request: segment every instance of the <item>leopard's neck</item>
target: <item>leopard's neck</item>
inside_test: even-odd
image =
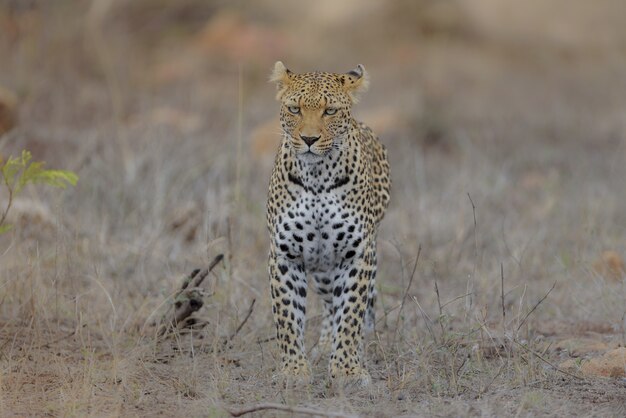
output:
[[[354,122],[339,146],[333,148],[327,153],[322,156],[306,155],[297,155],[286,138],[283,142],[282,150],[283,158],[283,168],[291,183],[304,188],[308,191],[316,193],[330,191],[346,183],[355,172],[357,163],[361,157],[361,148],[358,125]]]

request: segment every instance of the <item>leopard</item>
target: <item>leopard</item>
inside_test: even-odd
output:
[[[294,73],[279,60],[274,66],[270,79],[276,86],[276,98],[280,103],[281,141],[271,174],[267,204],[267,226],[270,237],[268,270],[269,274],[272,313],[281,360],[280,376],[310,381],[311,367],[304,344],[308,285],[312,278],[312,287],[322,300],[322,324],[316,351],[328,355],[328,373],[332,382],[365,386],[371,382],[371,377],[364,364],[364,336],[375,329],[376,276],[377,266],[376,238],[379,225],[384,216],[390,200],[390,168],[386,148],[369,127],[353,118],[351,110],[369,84],[369,76],[362,64],[347,73],[314,72]]]

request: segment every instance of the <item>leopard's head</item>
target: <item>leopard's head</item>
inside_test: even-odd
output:
[[[368,76],[363,66],[359,64],[354,70],[344,73],[315,72],[300,74],[296,74],[286,68],[282,62],[278,61],[275,65],[270,81],[276,83],[278,92],[276,97],[281,103],[280,116],[281,126],[297,155],[312,157],[322,157],[334,148],[340,148],[344,142],[352,120],[351,113],[351,107],[358,99],[359,94],[366,90],[368,86]]]

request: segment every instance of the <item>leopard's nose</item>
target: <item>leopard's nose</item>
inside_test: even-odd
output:
[[[300,137],[309,147],[314,144],[317,140],[319,140],[321,136],[312,137],[300,135]]]

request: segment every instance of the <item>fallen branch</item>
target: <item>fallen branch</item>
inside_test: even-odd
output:
[[[238,410],[227,410],[234,417],[238,417],[250,413],[265,410],[275,410],[294,413],[295,414],[302,414],[306,415],[327,417],[342,418],[351,418],[356,416],[354,415],[348,415],[341,413],[319,410],[302,407],[293,407],[281,404],[273,403],[262,403]]]
[[[76,335],[80,328],[75,329],[69,333],[52,341],[43,344],[36,348],[40,349],[44,348],[48,349],[53,345],[70,338],[75,335]],[[83,328],[87,326],[87,324],[83,324],[82,327]]]
[[[534,306],[525,316],[522,320],[518,326],[516,331],[519,331],[528,318],[539,306],[548,296],[556,286],[556,281],[555,281],[550,289]]]
[[[420,243],[418,250],[416,258],[408,284],[403,296],[396,321],[395,328],[394,341],[397,334],[400,320],[404,306],[412,284],[414,278],[421,253],[422,248]]]
[[[219,254],[213,259],[208,268],[203,270],[197,269],[192,271],[191,275],[184,278],[179,290],[173,296],[174,303],[162,317],[158,335],[162,336],[175,329],[181,329],[192,326],[197,324],[197,321],[189,317],[195,312],[199,310],[204,304],[201,284],[218,263],[223,260],[223,255]]]
[[[256,299],[253,299],[246,315],[242,322],[239,325],[233,334],[229,337],[227,341],[229,341],[235,338],[250,317],[253,311],[255,302],[256,302]]]
[[[466,319],[473,305],[473,300],[474,286],[477,267],[478,253],[477,223],[476,212],[476,207],[471,196],[469,192],[466,193],[471,204],[473,216],[473,227],[474,249],[474,261],[471,275],[468,279],[466,287],[466,293],[470,294],[469,303],[466,299],[466,310],[465,317]]]
[[[422,315],[424,319],[425,323],[426,326],[434,341],[436,345],[437,343],[437,339],[435,334],[431,326],[432,321],[430,318],[422,308],[417,299],[415,296],[412,296],[412,301],[416,304]]]
[[[439,316],[437,322],[439,323],[442,333],[442,338],[444,338],[445,334],[444,324],[443,323],[444,313],[443,315],[443,310],[440,299],[440,294],[439,292],[437,280],[435,279],[434,283],[435,291],[437,299],[437,303],[439,308]]]
[[[519,346],[529,353],[535,356],[539,359],[553,368],[557,371],[564,374],[579,380],[585,380],[581,377],[573,374],[561,369],[557,366],[548,360],[546,359],[538,353],[513,339],[512,341],[517,345]]]

